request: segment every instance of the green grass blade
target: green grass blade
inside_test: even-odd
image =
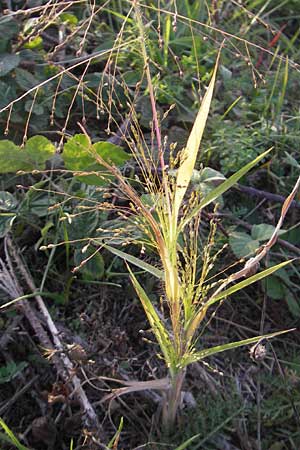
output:
[[[210,306],[216,302],[219,301],[225,297],[230,295],[266,277],[270,275],[276,271],[291,263],[294,260],[288,260],[271,267],[252,276],[240,282],[221,292],[206,303],[205,306]]]
[[[209,192],[209,193],[200,203],[197,207],[193,209],[191,213],[184,219],[181,225],[182,229],[186,224],[190,222],[193,217],[198,214],[200,210],[207,206],[214,201],[234,185],[250,170],[260,161],[268,155],[272,148],[269,149],[247,164],[242,168],[213,190]]]
[[[108,250],[115,255],[136,266],[155,276],[157,278],[161,280],[164,280],[164,275],[163,271],[162,271],[140,259],[126,253],[113,247],[106,244],[102,244],[103,247]]]
[[[18,450],[29,450],[28,447],[23,446],[15,436],[13,433],[3,420],[0,417],[0,426],[2,427],[6,434],[8,438],[10,443],[16,447],[17,447]]]
[[[184,359],[184,366],[189,364],[203,359],[209,356],[215,355],[217,353],[223,352],[227,350],[234,349],[243,346],[252,344],[257,342],[262,339],[267,339],[275,337],[295,330],[295,328],[291,329],[285,330],[272,333],[263,335],[257,336],[243,340],[217,346],[197,352],[193,354],[187,355]]]
[[[164,355],[167,365],[171,366],[174,360],[173,355],[173,348],[168,331],[167,330],[157,313],[151,301],[129,267],[128,268],[132,282],[135,289],[139,297],[144,309],[151,327],[160,346],[160,348]]]
[[[181,446],[176,447],[176,449],[174,450],[184,450],[193,442],[198,438],[202,435],[201,434],[197,434],[193,436],[180,445]]]
[[[212,191],[200,202],[199,209],[202,209],[207,206],[228,190],[235,184],[250,170],[260,161],[268,155],[268,154],[272,149],[272,147],[264,152],[256,158],[247,164],[242,168],[222,183]]]
[[[117,449],[117,447],[120,437],[123,428],[123,424],[124,420],[123,417],[121,417],[118,429],[117,430],[113,437],[110,441],[108,445],[107,446],[108,449]]]
[[[210,108],[216,76],[219,58],[219,53],[212,77],[196,118],[185,148],[182,153],[181,162],[177,172],[173,212],[173,220],[176,222],[183,199],[191,179],[196,161],[200,144],[205,127]]]

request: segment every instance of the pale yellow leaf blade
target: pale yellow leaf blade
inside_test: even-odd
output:
[[[173,212],[175,221],[177,221],[179,210],[188,186],[190,182],[195,165],[200,144],[205,127],[210,108],[215,83],[219,57],[218,55],[212,77],[207,90],[205,94],[190,134],[185,148],[182,153],[181,162],[177,172],[174,201],[174,207]]]

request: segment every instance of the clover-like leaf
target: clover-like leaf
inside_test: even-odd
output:
[[[260,244],[258,240],[254,240],[251,236],[246,233],[242,232],[236,232],[236,231],[230,234],[229,242],[230,246],[236,257],[241,258],[248,256],[255,252],[256,249],[259,248]]]
[[[104,169],[105,168],[94,159],[93,152],[94,152],[100,156],[104,161],[114,165],[119,166],[125,163],[129,159],[129,155],[120,147],[108,142],[97,142],[91,148],[88,138],[83,134],[78,134],[74,136],[65,144],[62,156],[63,156],[66,169],[77,172],[83,172],[83,174],[77,173],[76,176],[77,179],[88,184],[100,186],[107,184],[112,179],[112,175]]]

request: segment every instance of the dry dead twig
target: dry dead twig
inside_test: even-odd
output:
[[[67,383],[71,383],[73,387],[73,391],[71,395],[75,396],[83,410],[85,426],[94,432],[98,438],[103,438],[104,433],[98,419],[95,411],[81,385],[81,382],[75,373],[73,364],[64,350],[64,347],[59,337],[59,332],[41,296],[37,293],[35,296],[37,306],[45,322],[46,326],[42,323],[34,306],[26,299],[22,299],[17,303],[19,308],[29,322],[43,347],[53,351],[53,361],[59,376]],[[17,298],[24,295],[21,288],[13,268],[12,260],[15,262],[18,270],[26,282],[32,293],[38,292],[29,271],[26,267],[21,258],[17,249],[9,236],[5,240],[6,254],[6,265],[1,259],[0,264],[1,275],[0,278],[0,288],[4,290],[13,298]],[[3,280],[7,283],[5,287]]]

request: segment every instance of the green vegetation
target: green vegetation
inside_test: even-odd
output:
[[[1,394],[1,446],[38,449],[68,448],[155,449],[190,450],[227,448],[267,450],[299,448],[299,379],[297,322],[300,315],[299,292],[299,142],[300,138],[299,93],[299,8],[297,0],[277,1],[135,1],[123,0],[54,2],[9,0],[0,18],[0,240],[0,384],[8,389]]]

